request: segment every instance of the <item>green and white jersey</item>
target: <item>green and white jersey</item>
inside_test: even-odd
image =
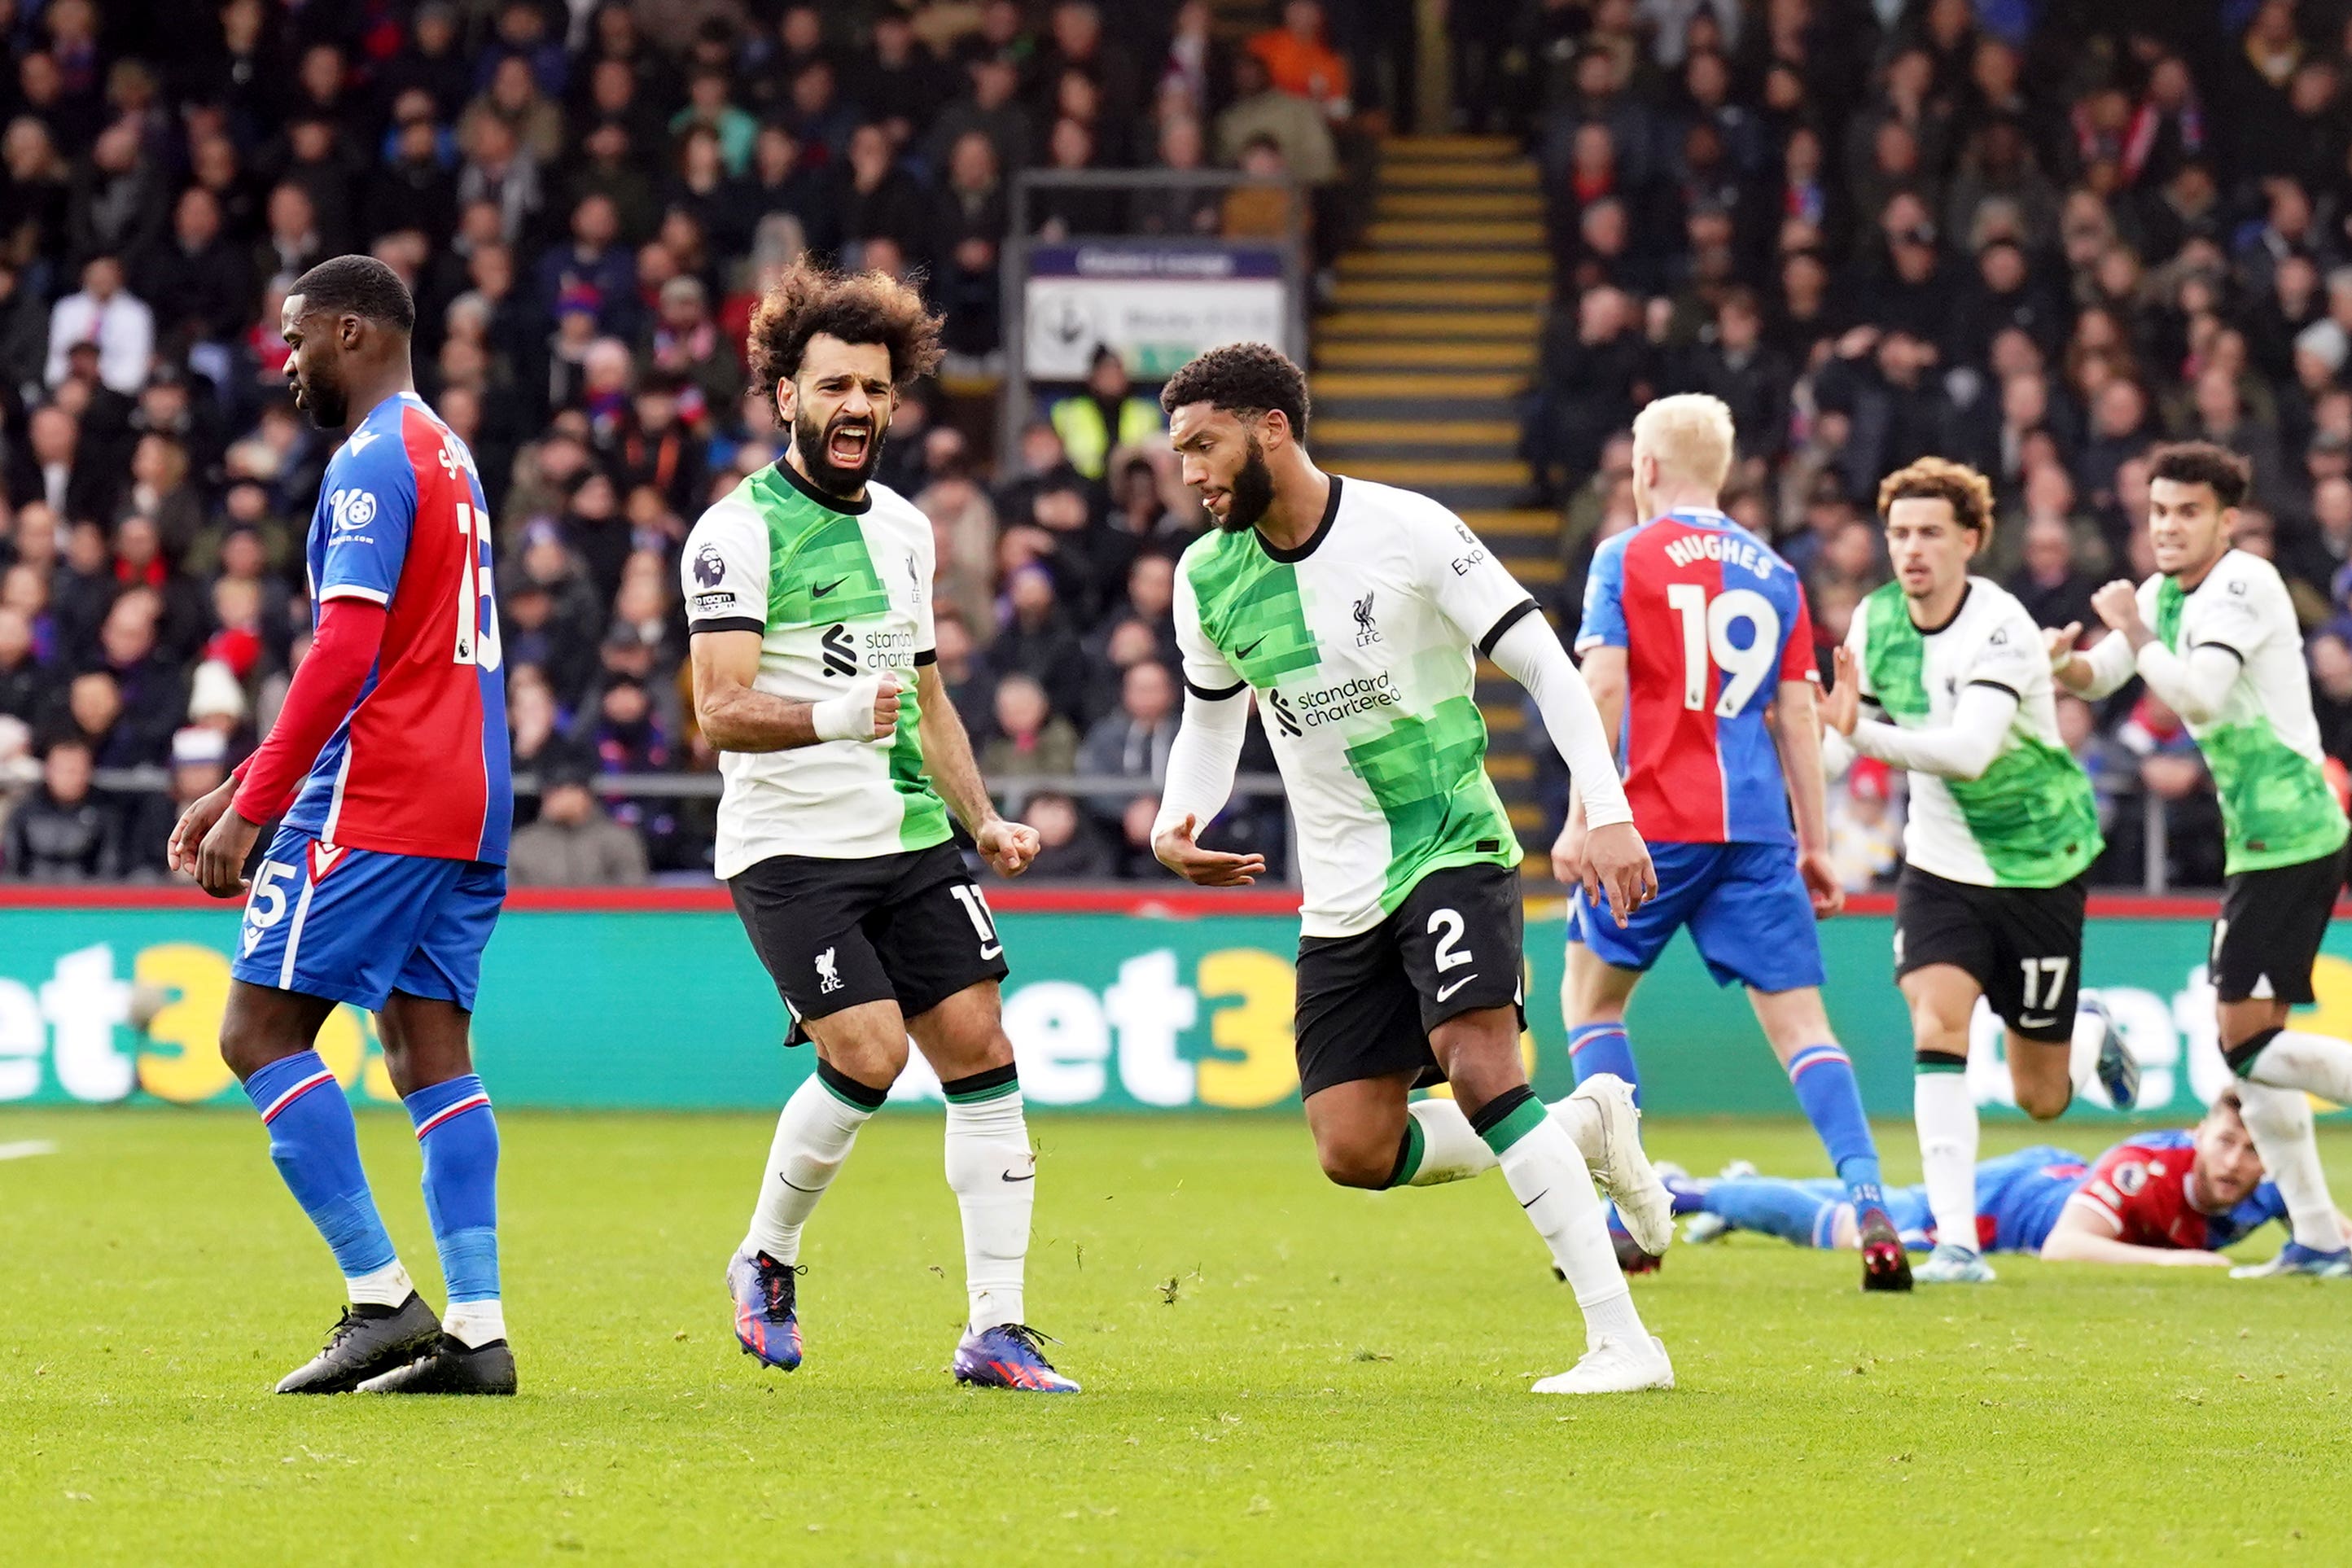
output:
[[[2347,840],[2347,819],[2323,771],[2324,757],[2312,702],[2300,626],[2285,585],[2271,562],[2233,548],[2191,592],[2168,576],[2153,576],[2139,588],[2140,615],[2164,646],[2184,659],[2197,647],[2219,645],[2239,657],[2240,673],[2212,721],[2188,724],[2214,778],[2228,837],[2224,869],[2230,874],[2308,861],[2334,851]]]
[[[903,689],[895,732],[869,742],[842,740],[767,753],[724,752],[714,870],[723,879],[775,855],[859,859],[927,847],[950,838],[948,813],[925,775],[913,668],[935,658],[930,595],[935,549],[930,523],[911,503],[882,486],[868,484],[865,501],[855,505],[823,495],[782,460],[749,477],[702,515],[684,544],[680,574],[691,632],[758,631],[763,637],[755,689],[789,700],[808,703],[837,697],[856,676],[893,669]]]
[[[1921,870],[1952,881],[1988,887],[2052,888],[2069,881],[2093,863],[2104,847],[2090,780],[2061,739],[2056,721],[2054,682],[2040,627],[2015,596],[1986,578],[1971,576],[1953,617],[1939,628],[1916,626],[1902,585],[1891,581],[1870,595],[1853,619],[1847,644],[1860,675],[1860,694],[1904,730],[1930,730],[1949,727],[1962,690],[1980,683],[2010,693],[2018,704],[2007,735],[1985,772],[1974,780],[1948,779],[1916,769],[1909,773],[1910,799],[1904,842],[1906,860]]]
[[[1295,550],[1270,548],[1257,529],[1213,532],[1187,549],[1177,574],[1174,619],[1188,688],[1215,698],[1253,688],[1297,823],[1305,936],[1349,936],[1376,927],[1429,871],[1477,862],[1517,867],[1521,847],[1484,765],[1487,732],[1473,694],[1475,658],[1535,605],[1525,590],[1450,510],[1407,490],[1332,474],[1328,503],[1315,534]]]

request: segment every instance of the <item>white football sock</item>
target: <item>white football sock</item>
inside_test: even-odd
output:
[[[1024,1321],[1024,1272],[1034,1205],[1035,1158],[1026,1133],[1023,1097],[1017,1089],[977,1102],[949,1101],[946,1113],[945,1165],[948,1183],[957,1196],[963,1226],[971,1327],[975,1330]]]
[[[2326,1180],[2313,1134],[2312,1114],[2304,1089],[2275,1087],[2251,1079],[2238,1084],[2242,1120],[2262,1158],[2267,1174],[2287,1205],[2294,1241],[2307,1247],[2332,1253],[2347,1245]]]
[[[1409,1104],[1408,1114],[1419,1124],[1424,1141],[1421,1165],[1406,1184],[1419,1188],[1472,1178],[1496,1167],[1497,1159],[1472,1127],[1455,1101],[1448,1097],[1433,1097]]]
[[[1598,1169],[1606,1158],[1606,1143],[1601,1110],[1592,1100],[1570,1096],[1551,1103],[1548,1110],[1550,1119],[1566,1131],[1590,1168]]]
[[[853,1148],[858,1131],[874,1112],[844,1101],[814,1073],[793,1094],[779,1118],[761,1187],[742,1250],[764,1253],[780,1264],[797,1263],[802,1228]]]
[[[2245,1076],[2248,1081],[2271,1087],[2304,1089],[2340,1105],[2352,1105],[2352,1041],[2306,1032],[2282,1030],[2257,1054]]]
[[[1921,1072],[1915,1077],[1915,1117],[1922,1159],[1923,1177],[1938,1240],[1953,1242],[1975,1250],[1979,1248],[1974,1185],[1979,1142],[1979,1118],[1964,1071]]]
[[[353,1305],[367,1304],[399,1307],[415,1289],[413,1281],[401,1263],[396,1259],[388,1265],[362,1276],[346,1278],[346,1290],[349,1301]]]
[[[506,1337],[501,1301],[495,1298],[450,1303],[442,1319],[444,1331],[456,1338],[469,1348],[475,1348]]]
[[[2097,1012],[2078,1010],[2069,1044],[2068,1069],[2070,1081],[2079,1096],[2098,1083],[2097,1059],[2106,1031],[2105,1022]]]
[[[1499,1154],[1504,1177],[1565,1276],[1585,1319],[1589,1346],[1606,1333],[1636,1346],[1647,1346],[1647,1338],[1607,1231],[1604,1215],[1583,1158],[1565,1130],[1547,1116]]]

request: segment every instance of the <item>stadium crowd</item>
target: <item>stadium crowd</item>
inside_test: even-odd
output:
[[[367,249],[396,268],[417,299],[420,390],[474,448],[499,524],[501,610],[517,768],[539,781],[513,851],[517,881],[620,881],[709,867],[716,794],[612,795],[598,775],[710,772],[682,698],[677,546],[705,503],[777,454],[766,392],[747,390],[741,341],[757,294],[800,255],[922,278],[945,322],[949,380],[987,376],[999,358],[998,249],[1008,229],[1007,178],[1024,167],[1233,167],[1330,186],[1349,121],[1349,66],[1323,44],[1320,7],[1300,3],[1256,37],[1213,34],[1208,5],[699,4],[362,3],[157,7],[50,0],[0,10],[9,64],[0,117],[0,876],[48,880],[162,877],[170,822],[265,733],[308,637],[299,550],[329,448],[286,398],[278,315],[288,283],[325,256]],[[1108,359],[1024,435],[1018,471],[989,473],[987,437],[950,421],[940,386],[920,388],[896,419],[880,479],[915,498],[940,530],[940,662],[993,777],[1156,775],[1172,733],[1171,565],[1198,512],[1176,483],[1154,403]],[[1160,189],[1141,196],[1057,190],[1034,204],[1035,232],[1258,233],[1288,210],[1259,191]],[[1046,875],[1118,875],[1142,860],[1149,813],[1122,794],[1026,789],[1023,806],[1047,830]]]
[[[1008,465],[955,388],[995,373],[1008,178],[1023,167],[1233,168],[1309,185],[1318,258],[1336,245],[1383,81],[1403,80],[1393,6],[1277,0],[1237,29],[1238,5],[1069,0],[701,1],[405,0],[168,6],[0,3],[0,877],[158,879],[171,820],[265,732],[307,638],[299,547],[328,449],[287,401],[277,317],[287,283],[324,256],[369,249],[412,284],[422,392],[475,448],[497,522],[516,767],[540,783],[514,846],[516,881],[622,881],[708,868],[716,795],[593,787],[601,775],[710,772],[681,694],[676,550],[705,501],[777,454],[766,395],[746,385],[742,331],[759,290],[802,253],[919,278],[946,321],[947,372],[901,409],[878,477],[914,498],[939,531],[940,662],[989,772],[1046,835],[1043,876],[1156,875],[1145,838],[1179,701],[1169,616],[1173,556],[1201,522],[1163,448],[1156,404],[1107,355],[1086,384],[1040,402]],[[1538,504],[1560,508],[1566,634],[1593,544],[1633,518],[1625,427],[1646,396],[1704,389],[1733,406],[1745,444],[1729,509],[1805,573],[1823,655],[1885,570],[1870,500],[1878,475],[1927,451],[1967,459],[1994,477],[2003,518],[1990,565],[2049,625],[2088,619],[2088,592],[2110,575],[2146,574],[2144,449],[2168,436],[2213,438],[2253,459],[2259,503],[2243,531],[2296,585],[2329,752],[2352,756],[2352,9],[2289,0],[1454,0],[1447,19],[1461,121],[1524,137],[1541,165],[1557,284],[1522,437]],[[2220,880],[2218,816],[2199,752],[2176,718],[2133,687],[2100,709],[2063,704],[2111,820],[2103,881],[2139,879],[2141,799],[2167,802],[2172,880]],[[1277,213],[1250,190],[1044,191],[1030,207],[1036,232],[1263,233]],[[1866,764],[1838,802],[1841,849],[1858,885],[1893,867],[1900,805]],[[1276,845],[1281,813],[1268,804],[1233,830]]]
[[[1859,602],[1886,574],[1873,500],[1879,476],[1929,452],[1975,464],[1995,482],[2000,527],[1984,572],[2014,591],[2045,626],[2097,625],[2088,596],[2105,580],[2147,576],[2146,450],[2164,438],[2211,439],[2252,459],[2256,490],[2238,542],[2274,560],[2294,588],[2329,754],[2352,757],[2352,12],[2340,4],[2011,4],[1997,0],[1544,0],[1508,29],[1488,29],[1473,60],[1526,58],[1524,131],[1541,163],[1559,288],[1523,431],[1540,502],[1565,501],[1566,622],[1597,541],[1633,523],[1626,425],[1644,398],[1674,391],[1712,392],[1733,407],[1744,442],[1727,507],[1805,574],[1824,670]],[[2110,847],[2095,880],[2141,880],[2145,799],[2162,801],[2171,882],[2218,884],[2222,835],[2208,773],[2179,719],[2135,684],[2098,709],[2062,698],[2061,723],[2100,789]],[[1837,802],[1841,856],[1855,886],[1892,870],[1900,831],[1884,769],[1865,764]]]

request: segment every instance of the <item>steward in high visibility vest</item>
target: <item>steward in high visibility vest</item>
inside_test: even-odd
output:
[[[1098,345],[1092,358],[1086,392],[1055,401],[1048,412],[1048,419],[1062,441],[1069,463],[1089,480],[1103,480],[1109,452],[1115,447],[1150,440],[1164,429],[1164,418],[1155,401],[1131,395],[1131,383],[1120,356],[1107,345]]]

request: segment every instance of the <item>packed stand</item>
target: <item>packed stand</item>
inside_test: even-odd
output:
[[[0,878],[160,880],[171,823],[266,733],[309,637],[300,550],[331,444],[286,396],[278,310],[289,281],[324,257],[366,249],[394,267],[416,297],[419,390],[473,447],[498,522],[499,588],[520,804],[513,880],[619,882],[708,870],[716,809],[714,756],[690,723],[675,555],[700,509],[778,453],[767,393],[747,386],[741,342],[760,290],[801,255],[917,278],[946,321],[947,371],[901,408],[879,479],[914,498],[939,529],[940,668],[987,763],[1045,833],[1045,875],[1136,876],[1178,701],[1169,612],[1173,562],[1200,514],[1175,478],[1153,401],[1107,358],[1087,383],[1041,401],[1009,471],[990,472],[987,383],[1001,364],[998,253],[1011,224],[1007,182],[1022,168],[1241,168],[1259,187],[1044,192],[1030,210],[1036,233],[1265,234],[1287,205],[1264,199],[1304,180],[1327,247],[1345,215],[1341,149],[1366,144],[1349,83],[1370,68],[1334,50],[1320,5],[1294,0],[1236,37],[1202,4],[589,4],[103,5],[55,0],[0,12],[9,58],[0,158]],[[1279,838],[1278,806],[1237,813],[1236,839]]]
[[[2301,609],[2325,742],[2339,770],[2352,746],[2352,18],[2337,5],[2011,5],[1990,0],[1543,0],[1524,6],[1471,7],[1454,19],[1462,70],[1491,73],[1485,128],[1523,132],[1541,166],[1558,281],[1522,436],[1538,503],[1562,507],[1568,626],[1596,542],[1633,524],[1627,425],[1643,399],[1673,391],[1708,391],[1731,405],[1743,440],[1726,509],[1780,549],[1806,577],[1824,672],[1860,599],[1887,575],[1872,500],[1880,476],[1927,453],[1969,461],[1992,478],[2000,505],[1998,535],[1980,571],[2008,585],[2046,626],[2096,625],[2088,595],[2107,579],[2147,575],[2146,451],[2166,438],[2211,439],[2252,460],[2255,488],[2237,542],[2276,562]],[[2099,789],[2110,848],[2093,876],[2108,885],[2143,880],[2150,796],[2166,826],[2156,850],[2172,885],[2217,885],[2222,837],[2210,778],[2180,721],[2135,683],[2096,709],[2061,694],[2061,723]],[[1898,855],[1901,783],[1864,763],[1833,803],[1840,856],[1856,887],[1886,876]]]

